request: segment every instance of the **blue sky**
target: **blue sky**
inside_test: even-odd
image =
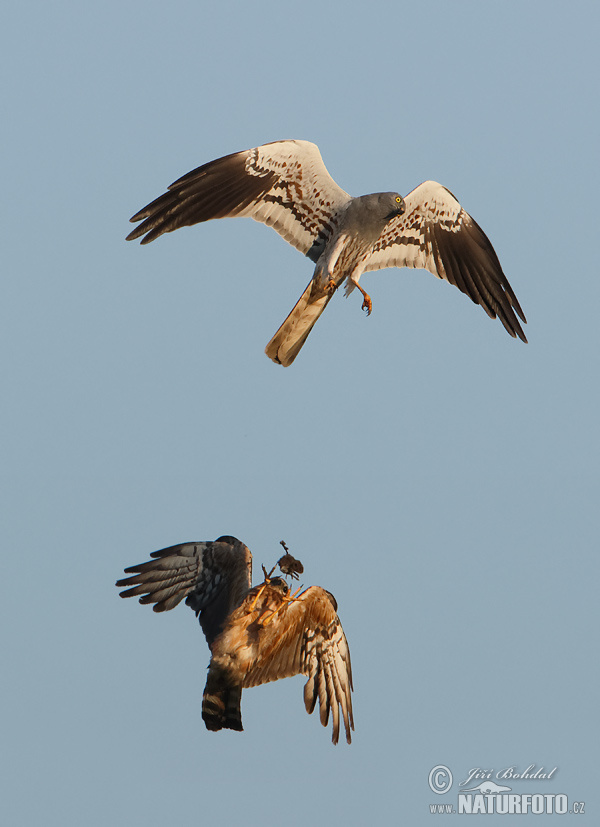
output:
[[[11,825],[263,823],[429,824],[431,803],[455,802],[457,784],[472,768],[559,767],[552,781],[513,783],[513,792],[563,793],[597,811],[598,450],[599,282],[593,257],[598,185],[598,7],[592,3],[315,3],[291,4],[109,3],[13,3],[4,20],[4,285],[2,307],[2,450],[4,663],[3,808]],[[429,177],[447,186],[487,232],[528,318],[528,346],[514,340],[458,291],[422,271],[386,270],[363,277],[375,309],[365,318],[358,293],[332,301],[292,368],[277,368],[262,351],[310,278],[312,264],[269,229],[247,220],[214,222],[172,234],[146,247],[124,242],[130,216],[181,174],[220,155],[289,136],[316,141],[331,175],[350,193],[411,189]],[[223,533],[239,536],[254,552],[255,572],[276,562],[282,538],[305,565],[304,581],[334,592],[354,660],[356,734],[352,745],[333,747],[317,717],[305,715],[300,677],[244,692],[244,733],[208,733],[199,716],[208,650],[192,613],[184,607],[162,616],[116,595],[122,569],[173,543],[214,538]],[[427,785],[428,772],[438,763],[450,767],[456,781],[450,795],[435,796]]]

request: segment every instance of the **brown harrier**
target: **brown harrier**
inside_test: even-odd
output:
[[[170,185],[167,192],[136,213],[130,221],[142,223],[128,235],[128,241],[143,236],[142,245],[178,228],[217,218],[246,216],[272,227],[287,241],[316,263],[314,274],[302,296],[266,348],[266,353],[275,363],[290,366],[336,289],[344,283],[346,296],[356,288],[364,295],[362,307],[370,314],[373,302],[358,281],[363,272],[391,267],[422,268],[458,287],[492,318],[498,317],[510,335],[527,342],[518,318],[527,321],[485,233],[446,188],[433,181],[425,181],[404,198],[394,191],[351,198],[329,175],[316,144],[300,140],[282,140],[226,156],[196,168]]]
[[[140,596],[139,603],[151,603],[155,612],[170,610],[183,600],[196,612],[211,651],[211,659],[202,704],[202,717],[208,730],[232,729],[242,731],[241,710],[242,689],[299,674],[309,677],[303,691],[306,711],[312,714],[318,698],[321,724],[327,727],[330,711],[333,719],[332,741],[338,743],[340,726],[340,707],[349,744],[354,726],[351,700],[352,678],[349,648],[337,612],[337,602],[328,591],[315,585],[294,596],[284,579],[266,572],[262,585],[251,588],[252,555],[249,549],[235,537],[223,536],[212,542],[185,543],[154,552],[151,561],[124,569],[130,576],[117,582],[117,587],[129,587],[120,593],[122,597]],[[297,573],[303,566],[287,554],[286,565]]]

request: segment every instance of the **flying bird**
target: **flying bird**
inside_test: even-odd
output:
[[[126,587],[120,597],[138,596],[141,604],[153,604],[155,613],[170,610],[183,601],[195,611],[211,651],[211,657],[202,704],[202,716],[207,729],[216,731],[224,728],[242,731],[241,706],[242,689],[300,674],[308,678],[303,690],[306,711],[311,714],[319,700],[321,724],[327,726],[330,713],[332,718],[332,742],[337,745],[340,728],[340,709],[348,744],[354,727],[351,697],[352,679],[349,647],[338,616],[336,599],[325,589],[314,586],[292,594],[285,580],[265,570],[263,583],[251,589],[252,553],[242,542],[232,536],[223,536],[212,542],[194,542],[177,545],[152,553],[150,561],[124,569],[129,576],[116,582],[117,587]],[[291,565],[294,571],[303,571],[302,563],[295,561],[300,567]]]
[[[231,154],[198,167],[171,184],[167,191],[129,219],[140,223],[126,238],[130,240],[143,237],[141,244],[149,243],[164,233],[212,219],[230,217],[249,217],[274,228],[283,238],[315,263],[314,275],[297,303],[264,350],[274,362],[288,367],[297,356],[311,330],[339,286],[345,283],[346,296],[356,288],[363,294],[362,308],[370,315],[373,301],[359,283],[361,273],[391,267],[423,268],[456,286],[492,318],[498,317],[510,335],[527,341],[519,321],[527,321],[487,236],[446,187],[426,180],[404,198],[394,191],[351,198],[329,175],[316,144],[302,140],[283,140]]]

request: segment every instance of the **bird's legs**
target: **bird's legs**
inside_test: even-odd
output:
[[[287,595],[283,597],[282,602],[277,608],[267,615],[266,619],[262,623],[263,627],[270,623],[278,612],[282,610],[285,605],[295,601],[298,594],[303,587],[301,584],[297,589],[292,595]]]
[[[252,612],[255,608],[255,607],[267,584],[265,581],[260,587],[253,601],[249,608],[249,612]]]
[[[276,566],[274,566],[268,574],[263,564],[262,568],[264,575],[264,581],[261,585],[256,595],[249,608],[250,612],[254,610],[257,603],[264,590],[269,583],[271,576],[275,570]]]
[[[346,234],[341,234],[335,242],[332,248],[324,251],[316,265],[313,277],[313,282],[317,285],[319,289],[324,289],[332,295],[339,285],[334,278],[334,270],[341,253],[348,240]]]
[[[364,299],[362,304],[361,309],[366,310],[367,316],[371,314],[372,308],[372,301],[370,297],[364,289],[360,285],[358,282],[354,282],[355,286],[362,294]]]
[[[333,295],[338,286],[338,285],[333,277],[333,270],[326,265],[328,264],[317,264],[313,277],[313,281],[317,288],[318,292],[322,291]]]
[[[372,311],[372,301],[369,295],[359,284],[359,279],[363,271],[360,265],[353,269],[353,270],[348,276],[346,281],[345,292],[346,297],[348,297],[352,291],[356,288],[362,293],[363,297],[362,309],[366,311],[368,316]]]
[[[269,583],[272,575],[275,570],[276,566],[276,565],[272,567],[272,568],[267,574],[266,568],[262,564],[262,568],[265,581],[265,585]]]

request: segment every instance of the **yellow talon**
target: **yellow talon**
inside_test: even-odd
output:
[[[355,285],[363,295],[363,303],[360,309],[366,310],[368,316],[372,311],[372,301],[370,297],[364,289],[360,285],[356,283]]]
[[[283,598],[283,602],[274,610],[270,613],[262,623],[263,627],[270,623],[276,614],[283,609],[285,605],[295,601],[296,600],[296,596],[303,586],[299,586],[292,596],[288,595]]]
[[[267,582],[264,582],[260,587],[256,595],[249,608],[250,612],[254,611],[256,605],[265,588],[266,588]]]

